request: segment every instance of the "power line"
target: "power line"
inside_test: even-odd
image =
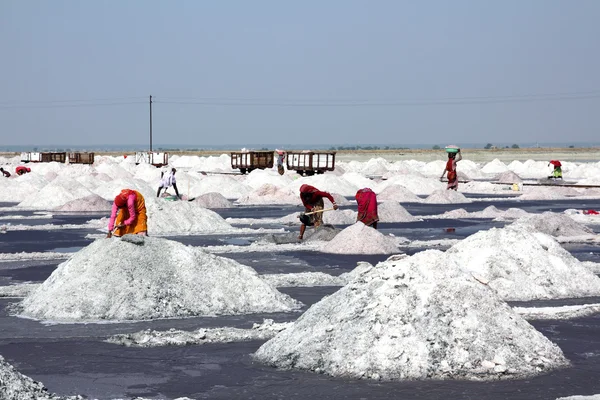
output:
[[[109,102],[131,100],[143,100],[146,98],[142,96],[138,96],[136,97],[123,97],[101,98],[86,99],[66,100],[51,100],[17,101],[1,101],[0,105],[16,105],[45,104],[68,103],[78,103],[101,102]]]
[[[0,110],[17,109],[42,109],[65,108],[95,107],[97,107],[138,104],[146,104],[146,101],[131,101],[127,102],[120,102],[98,103],[90,103],[68,104],[27,104],[5,105],[0,105]]]

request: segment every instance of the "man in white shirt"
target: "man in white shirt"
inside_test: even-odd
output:
[[[174,189],[176,194],[179,199],[181,198],[178,192],[178,190],[176,184],[176,180],[175,176],[176,170],[175,168],[172,168],[170,174],[163,174],[157,193],[157,197],[160,197],[160,193],[163,188],[166,190],[169,187],[173,186]]]

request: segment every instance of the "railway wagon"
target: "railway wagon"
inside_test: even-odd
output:
[[[95,155],[92,151],[91,153],[85,152],[71,152],[68,157],[69,159],[69,163],[72,164],[92,164],[94,163]]]

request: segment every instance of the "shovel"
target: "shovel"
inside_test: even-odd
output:
[[[306,213],[300,213],[298,216],[298,217],[303,224],[306,225],[310,226],[311,225],[310,220],[308,217],[310,215],[322,212],[334,210],[334,208],[327,208],[329,209],[325,209],[314,211],[313,211]]]

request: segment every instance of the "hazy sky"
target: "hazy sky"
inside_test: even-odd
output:
[[[245,143],[334,144],[386,144],[502,142],[598,142],[600,131],[600,0],[460,0],[284,1],[118,0],[96,1],[0,0],[0,145],[47,144],[127,144],[148,142],[148,95],[153,95],[153,143],[213,145]]]

